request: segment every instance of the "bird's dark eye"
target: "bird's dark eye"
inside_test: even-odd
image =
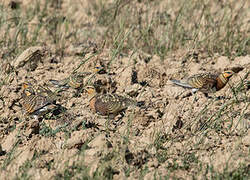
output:
[[[230,71],[229,71],[224,74],[228,77],[231,77],[234,73]]]

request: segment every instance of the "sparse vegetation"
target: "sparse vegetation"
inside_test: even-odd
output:
[[[249,179],[249,130],[250,104],[249,83],[250,65],[249,2],[244,0],[236,1],[173,0],[169,1],[157,0],[153,1],[127,0],[100,1],[96,0],[71,1],[67,0],[29,0],[17,1],[13,0],[0,3],[0,129],[0,179],[37,179],[47,177],[51,179],[199,179]],[[145,101],[145,106],[126,110],[123,114],[111,119],[97,115],[89,110],[87,98],[85,92],[71,90],[60,92],[51,87],[58,95],[57,101],[61,109],[50,113],[41,118],[38,123],[23,113],[19,104],[21,91],[20,84],[26,80],[49,86],[48,79],[62,79],[73,72],[87,71],[97,64],[103,66],[106,72],[92,77],[100,91],[124,93],[139,101]],[[235,65],[243,66],[243,70],[234,75],[224,89],[207,98],[200,92],[190,96],[182,95],[189,90],[173,86],[168,80],[174,78],[182,78],[200,71],[218,71]],[[16,58],[25,50],[32,46],[45,47],[40,59],[30,63],[28,59],[19,65],[15,65]]]

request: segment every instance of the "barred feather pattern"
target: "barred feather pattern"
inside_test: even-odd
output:
[[[116,114],[130,106],[134,104],[135,104],[135,102],[128,98],[123,97],[116,94],[104,94],[102,95],[97,95],[95,98],[95,103],[93,107],[92,105],[92,110],[94,110],[96,112],[101,114],[102,115]]]
[[[95,66],[92,70],[91,72],[74,72],[68,77],[64,79],[60,80],[52,80],[54,79],[49,80],[50,82],[51,83],[58,88],[65,89],[71,88],[75,89],[79,89],[83,87],[84,81],[85,78],[95,73],[97,73],[102,70],[103,70],[103,68],[99,66]]]
[[[178,80],[170,80],[175,84],[181,86],[185,88],[190,88],[194,91],[193,92],[200,90],[199,91],[206,93],[215,92],[221,90],[227,83],[234,73],[230,70],[226,71],[225,71],[219,74],[203,73],[194,75],[190,77],[185,81],[187,82],[182,82]]]
[[[23,85],[23,91],[21,95],[22,97],[20,103],[25,111],[28,115],[40,116],[42,115],[52,108],[54,103],[55,99],[51,98],[53,97],[52,95],[53,93],[48,89],[44,87],[40,86],[33,86],[29,83],[27,83]]]
[[[137,102],[129,98],[116,94],[96,94],[96,92],[93,87],[91,91],[87,91],[90,97],[91,97],[89,101],[90,105],[90,108],[95,112],[102,115],[108,115],[113,114],[115,115],[124,110],[130,106],[136,106],[137,104]]]
[[[81,73],[82,74],[78,73],[73,73],[75,74],[72,74],[68,77],[62,80],[49,80],[52,84],[59,88],[66,89],[70,88],[70,87],[74,89],[78,89],[78,88],[82,87],[83,83],[83,80],[86,76],[92,74],[90,73],[83,73],[85,74]]]

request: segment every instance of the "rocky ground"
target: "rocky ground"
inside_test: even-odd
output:
[[[249,87],[250,58],[248,48],[245,54],[239,55],[233,52],[230,56],[216,52],[210,52],[211,49],[187,48],[175,48],[164,57],[151,52],[138,40],[138,49],[134,48],[128,49],[129,40],[121,40],[110,44],[110,38],[104,42],[102,38],[110,35],[105,24],[95,24],[102,14],[95,14],[94,8],[98,8],[88,1],[78,1],[74,3],[70,1],[52,1],[48,6],[48,11],[66,15],[62,16],[49,17],[46,22],[50,23],[61,22],[60,18],[66,18],[68,22],[57,27],[55,31],[44,26],[40,29],[33,28],[45,15],[38,14],[28,22],[28,31],[27,36],[29,40],[33,38],[32,34],[38,31],[40,40],[33,44],[22,46],[23,40],[21,36],[17,38],[22,50],[16,50],[16,54],[10,53],[9,48],[2,48],[1,64],[0,117],[0,179],[59,179],[81,179],[85,178],[110,179],[149,179],[170,178],[191,179],[195,177],[199,179],[210,178],[223,178],[236,177],[243,179],[249,177],[249,141],[250,112],[249,101],[250,94]],[[96,65],[101,66],[105,71],[95,75],[94,82],[100,89],[100,93],[110,92],[124,95],[136,100],[145,102],[145,106],[127,109],[113,119],[93,113],[89,107],[87,95],[85,91],[79,93],[73,89],[59,93],[57,102],[64,110],[57,114],[50,113],[37,120],[25,115],[19,103],[21,96],[21,84],[26,81],[48,87],[53,91],[57,90],[48,80],[53,79],[60,80],[69,76],[73,71],[84,72],[90,72]],[[236,67],[243,68],[232,77],[227,85],[220,91],[213,94],[208,98],[201,92],[192,95],[189,90],[172,84],[170,79],[183,79],[191,75],[203,72],[217,72]],[[19,2],[9,1],[1,5],[9,12],[17,11],[30,12],[30,0]],[[138,7],[142,11],[147,10],[147,5],[137,1],[128,1],[120,4],[117,8],[117,13],[121,13],[121,9],[129,3]],[[177,7],[172,1],[173,9],[169,11],[171,17],[176,17]],[[14,37],[16,28],[11,28],[7,36]],[[70,37],[74,31],[79,39],[74,41]],[[164,7],[164,2],[160,1],[154,8]],[[242,19],[242,29],[250,26],[243,26],[249,15]],[[126,38],[131,29],[125,27],[124,32]],[[241,8],[249,8],[249,4],[245,3]],[[71,22],[75,27],[67,27]],[[12,8],[16,2],[17,10]],[[29,18],[28,13],[21,16]],[[238,10],[236,4],[231,5]],[[40,7],[45,7],[42,1]],[[107,2],[106,6],[114,2]],[[249,46],[249,40],[245,44]]]

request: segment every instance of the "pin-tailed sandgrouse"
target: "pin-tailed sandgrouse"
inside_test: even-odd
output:
[[[60,80],[49,80],[53,85],[59,88],[63,89],[67,89],[71,87],[71,88],[76,89],[81,89],[83,87],[84,81],[85,78],[102,70],[103,69],[99,66],[97,66],[91,71],[93,72],[75,72],[73,73],[68,77],[64,79]]]
[[[20,103],[21,104],[23,109],[26,113],[27,114],[32,116],[36,119],[55,107],[55,98],[54,93],[47,88],[46,87],[38,86],[33,86],[29,83],[23,83],[22,86],[22,91]]]
[[[226,71],[222,71],[224,72],[216,74],[210,73],[206,73],[196,74],[188,78],[187,79],[186,81],[172,80],[171,81],[175,84],[183,87],[192,89],[192,92],[200,91],[206,94],[207,96],[207,93],[215,92],[221,90],[227,83],[232,76],[233,76],[234,72],[230,70]]]
[[[89,105],[92,111],[101,115],[112,115],[113,117],[130,106],[141,106],[139,105],[143,103],[141,102],[136,102],[136,101],[126,97],[116,94],[112,93],[108,94],[98,94],[93,86],[86,86],[85,89],[87,91],[89,98]]]

